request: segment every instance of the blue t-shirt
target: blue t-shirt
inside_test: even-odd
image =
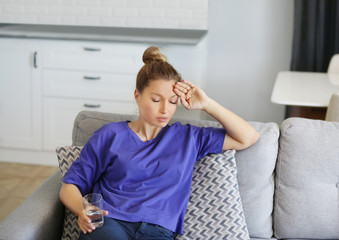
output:
[[[178,123],[164,127],[154,139],[144,142],[130,129],[127,122],[116,122],[107,124],[95,132],[84,147],[78,160],[74,162],[65,176],[62,182],[76,185],[83,195],[92,192],[103,194],[104,209],[109,211],[108,217],[131,222],[146,222],[159,225],[178,233],[183,233],[184,216],[189,198],[194,163],[203,156],[210,153],[221,153],[226,130],[219,128],[202,128],[190,125],[182,125]]]

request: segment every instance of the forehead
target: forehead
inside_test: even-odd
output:
[[[145,92],[153,94],[157,94],[163,96],[168,96],[173,97],[171,96],[177,95],[173,92],[173,88],[176,82],[175,80],[171,80],[157,79],[158,80],[154,80],[150,81],[149,85],[144,89],[144,93]]]

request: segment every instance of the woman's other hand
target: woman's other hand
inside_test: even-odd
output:
[[[86,215],[85,209],[83,209],[78,216],[78,224],[81,231],[85,234],[90,233],[95,230],[95,226],[91,223],[91,219]],[[108,215],[108,211],[103,210],[103,214],[104,216]]]
[[[96,229],[95,228],[91,223],[91,222],[90,218],[86,215],[85,210],[82,203],[82,196],[79,190],[76,185],[72,184],[63,183],[59,194],[61,200],[68,209],[76,215],[78,216],[78,223],[79,227],[84,234],[89,233]],[[103,214],[104,216],[108,215],[108,211],[103,210]]]

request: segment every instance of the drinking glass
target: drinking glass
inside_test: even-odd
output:
[[[90,193],[92,194],[88,194],[82,198],[82,202],[87,216],[91,219],[91,223],[97,228],[102,226],[104,223],[103,212],[102,207],[103,209],[103,199],[101,194],[95,193]]]

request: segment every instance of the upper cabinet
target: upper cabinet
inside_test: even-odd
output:
[[[40,77],[41,69],[41,52],[39,46],[36,41],[11,39],[4,39],[0,38],[0,73],[1,77],[0,84],[0,146],[5,147],[16,147],[30,149],[41,149],[41,81]]]
[[[208,0],[130,0],[108,1],[46,1],[26,0],[24,1],[6,1],[1,4],[1,15],[0,23],[10,25],[0,27],[0,36],[26,37],[30,38],[35,37],[39,38],[81,40],[117,41],[124,42],[162,43],[189,44],[194,45],[198,43],[208,31]]]
[[[139,28],[143,29],[147,28],[160,29],[182,29],[207,30],[208,16],[208,0],[144,0],[94,1],[46,1],[26,0],[24,1],[6,1],[1,4],[2,15],[1,20],[2,23],[52,25],[59,26],[63,25],[76,26],[114,27],[121,28]]]

